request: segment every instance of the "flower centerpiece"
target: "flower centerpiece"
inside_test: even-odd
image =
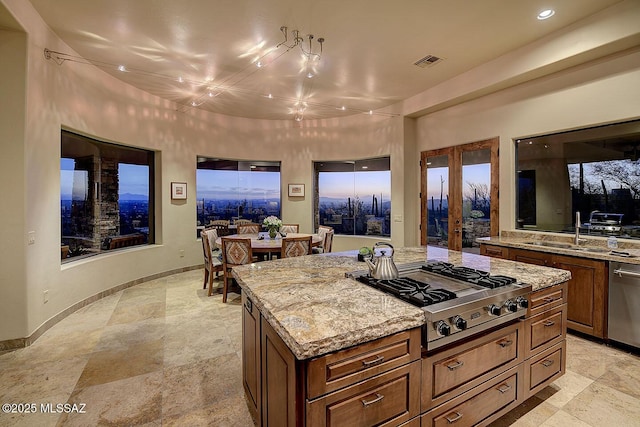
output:
[[[276,237],[276,234],[279,230],[282,225],[282,221],[278,218],[272,215],[267,217],[263,220],[263,225],[267,227],[269,234],[270,238],[272,239]]]

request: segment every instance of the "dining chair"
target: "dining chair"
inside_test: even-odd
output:
[[[231,276],[231,267],[253,263],[253,257],[250,238],[222,238],[223,270],[224,270],[223,303],[226,303],[229,285],[229,281],[234,279]]]
[[[234,220],[234,225],[238,226],[241,225],[247,224],[251,224],[253,223],[252,220],[248,219],[238,219]]]
[[[286,237],[282,239],[281,258],[285,258],[308,255],[312,253],[312,236],[303,236],[299,237]]]
[[[217,231],[219,237],[227,236],[227,235],[231,234],[229,227],[231,221],[227,220],[213,220],[204,228],[208,229],[211,228],[215,228]]]
[[[223,271],[223,264],[221,258],[221,252],[216,243],[218,237],[216,229],[206,229],[201,231],[201,238],[203,247],[204,263],[204,280],[203,289],[208,286],[208,296],[211,296],[213,292],[213,274],[215,271],[216,279],[219,275],[219,272]]]
[[[334,231],[332,230],[327,232],[326,231],[322,247],[322,252],[324,253],[328,253],[332,251],[332,244],[334,235]]]
[[[298,233],[299,231],[299,224],[283,224],[280,228],[279,232],[284,232],[285,234],[292,233]]]
[[[260,232],[262,228],[260,224],[251,223],[247,223],[245,224],[241,224],[237,226],[237,233],[240,234],[256,234]]]
[[[325,252],[324,247],[327,232],[333,232],[334,230],[332,227],[323,225],[319,225],[317,233],[322,239],[322,245],[318,247],[314,247],[313,249],[313,253],[321,253]],[[331,241],[332,243],[332,238]]]

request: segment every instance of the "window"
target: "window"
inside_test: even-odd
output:
[[[391,199],[390,194],[391,184],[390,161],[389,157],[351,161],[336,161],[314,162],[316,183],[315,214],[315,226],[324,225],[333,227],[336,234],[355,235],[390,236]]]
[[[615,235],[622,237],[640,239],[640,120],[517,140],[518,197],[516,202],[518,227],[530,230],[564,232],[574,233],[576,212],[580,212],[580,230],[586,234],[602,236]]]
[[[196,190],[197,226],[202,227],[215,220],[228,220],[232,223],[237,219],[248,219],[255,223],[261,223],[266,216],[273,215],[281,218],[280,169],[280,162],[250,161],[243,161],[203,158],[197,158]]]
[[[153,193],[154,153],[150,151],[103,142],[62,130],[61,138],[60,183],[62,250],[61,252],[63,261],[94,255],[101,252],[125,247],[153,243],[154,239],[153,226]]]

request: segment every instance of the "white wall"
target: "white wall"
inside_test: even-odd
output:
[[[44,24],[28,3],[11,0],[2,0],[28,34],[27,54],[28,72],[26,126],[24,138],[14,135],[17,144],[24,140],[23,152],[19,150],[14,167],[8,173],[25,176],[27,190],[17,192],[16,206],[24,205],[26,210],[12,209],[11,214],[22,226],[6,239],[16,249],[25,248],[25,229],[36,231],[36,244],[26,247],[26,256],[9,258],[26,273],[24,278],[16,275],[11,292],[24,297],[0,300],[0,313],[9,313],[7,322],[0,322],[0,341],[28,336],[47,320],[77,302],[120,284],[166,271],[202,263],[201,245],[195,236],[196,211],[195,178],[196,155],[236,159],[281,160],[282,215],[285,222],[299,223],[303,232],[312,232],[312,163],[316,160],[354,159],[392,155],[393,193],[403,194],[404,184],[404,152],[403,119],[399,117],[360,115],[339,119],[316,121],[304,120],[301,127],[294,127],[294,121],[253,120],[212,114],[196,109],[179,113],[176,105],[128,86],[91,66],[73,63],[57,64],[44,58],[44,49],[73,53]],[[157,245],[102,255],[62,265],[59,258],[60,234],[59,168],[61,127],[100,139],[158,151],[157,224]],[[186,202],[171,202],[169,183],[173,181],[187,181],[189,197]],[[302,200],[287,198],[286,193],[287,183],[305,183],[308,195]],[[393,224],[392,232],[397,245],[404,245],[403,222]],[[24,43],[6,47],[14,57],[24,56]],[[336,248],[358,248],[361,243],[337,239]],[[393,201],[392,210],[402,215],[404,206],[401,197]],[[25,99],[17,89],[15,106]],[[49,303],[42,302],[45,289],[49,294]],[[185,251],[185,257],[178,256],[180,249]],[[12,127],[13,120],[2,128]],[[8,285],[2,281],[3,293]]]
[[[498,136],[500,140],[500,229],[513,229],[515,224],[515,147],[513,140],[523,137],[551,133],[633,119],[640,117],[640,48],[613,55],[607,59],[592,62],[457,106],[422,117],[417,120],[418,134],[418,151],[422,151],[476,141]]]

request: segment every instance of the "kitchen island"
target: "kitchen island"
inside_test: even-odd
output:
[[[243,291],[243,375],[248,404],[260,425],[335,425],[348,421],[350,425],[371,425],[383,422],[387,425],[430,425],[426,420],[450,419],[460,414],[459,409],[479,401],[482,407],[491,407],[491,412],[479,420],[489,421],[514,407],[564,372],[564,338],[566,329],[563,297],[567,290],[561,286],[571,277],[567,271],[518,263],[434,247],[397,249],[393,257],[397,265],[419,261],[436,260],[497,274],[511,276],[531,285],[533,291],[525,320],[516,320],[501,328],[435,352],[421,351],[420,330],[426,320],[423,310],[346,277],[345,273],[366,268],[353,253],[337,253],[293,258],[254,264],[234,268],[234,274]],[[490,398],[496,405],[487,405],[485,401],[492,386],[496,389],[503,400]],[[540,373],[536,362],[555,367],[550,375]],[[451,378],[440,379],[447,371],[456,373]],[[482,413],[472,406],[475,415]]]

